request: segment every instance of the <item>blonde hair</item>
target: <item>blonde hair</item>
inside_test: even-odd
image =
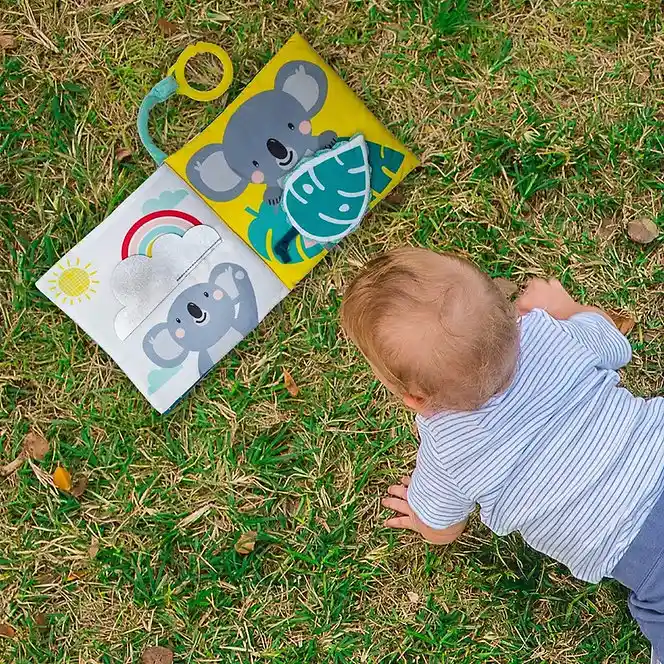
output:
[[[517,360],[519,336],[516,311],[490,278],[465,259],[420,248],[406,247],[390,251],[370,261],[353,280],[344,297],[341,312],[342,327],[370,363],[381,380],[397,394],[414,396],[421,400],[425,411],[464,411],[477,409],[508,386],[514,374]]]

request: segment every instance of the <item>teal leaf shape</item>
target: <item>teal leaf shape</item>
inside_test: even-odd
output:
[[[289,221],[303,236],[320,243],[333,242],[349,234],[359,225],[367,210],[371,193],[369,160],[367,145],[362,135],[356,135],[346,142],[337,143],[334,148],[324,151],[301,163],[289,176],[285,183],[282,206]]]

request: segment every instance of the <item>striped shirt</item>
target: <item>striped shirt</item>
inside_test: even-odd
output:
[[[408,491],[408,502],[419,518],[428,526],[439,530],[466,519],[479,503],[481,520],[499,536],[517,531],[532,547],[566,565],[576,577],[595,583],[609,575],[633,539],[664,488],[664,397],[645,400],[620,387],[617,371],[631,360],[631,347],[623,335],[602,316],[588,312],[559,322],[542,311],[534,311],[521,319],[521,346],[516,376],[509,388],[475,412],[446,413],[416,418],[421,438],[416,467]]]

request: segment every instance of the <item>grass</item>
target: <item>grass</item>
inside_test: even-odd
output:
[[[159,644],[173,648],[177,662],[474,662],[583,664],[647,662],[647,645],[626,612],[624,591],[610,581],[593,587],[573,580],[563,568],[527,548],[518,537],[494,538],[478,520],[456,544],[441,550],[384,530],[379,500],[392,480],[412,468],[417,450],[410,416],[387,396],[339,332],[337,314],[345,281],[371,254],[406,242],[467,253],[490,273],[520,282],[533,275],[556,275],[582,299],[635,316],[634,358],[625,382],[642,396],[664,391],[662,328],[663,245],[636,246],[625,236],[626,223],[643,215],[661,223],[664,155],[663,57],[664,17],[655,1],[410,0],[310,2],[112,0],[108,2],[0,0],[0,31],[17,36],[17,47],[0,55],[0,462],[13,460],[27,430],[42,431],[52,448],[40,466],[50,473],[59,463],[90,480],[81,502],[43,487],[28,465],[0,485],[0,619],[17,629],[14,639],[0,638],[0,663],[137,662],[145,646]],[[217,42],[231,53],[236,67],[235,95],[295,30],[300,30],[388,126],[421,156],[424,165],[384,204],[169,416],[157,416],[105,354],[35,290],[35,280],[60,256],[94,227],[152,171],[152,164],[139,145],[133,122],[141,99],[188,43],[201,38]],[[219,112],[222,102],[202,107],[179,97],[158,114],[154,134],[169,151],[183,144]],[[235,552],[234,542],[250,529],[259,532],[256,549],[244,557]],[[302,391],[294,398],[283,388],[282,369],[290,370]],[[180,31],[166,38],[157,27],[159,17],[177,23]],[[131,148],[134,159],[118,164],[113,158],[118,147]]]

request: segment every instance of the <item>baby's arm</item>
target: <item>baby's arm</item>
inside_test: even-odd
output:
[[[385,522],[386,527],[409,529],[419,533],[426,541],[437,545],[451,543],[463,533],[466,525],[466,520],[443,529],[435,529],[425,524],[415,513],[407,501],[407,492],[411,477],[402,477],[401,483],[389,487],[388,492],[392,497],[385,498],[382,502],[384,506],[397,512],[399,516],[392,517]]]
[[[595,355],[595,365],[601,369],[617,370],[629,363],[632,356],[632,350],[629,341],[622,335],[608,315],[598,308],[579,304],[568,294],[557,280],[544,281],[538,279],[532,280],[517,302],[517,308],[521,314],[526,314],[535,309],[543,310],[550,316],[558,321],[557,325],[582,346]]]
[[[518,299],[516,303],[519,313],[524,315],[535,309],[540,309],[545,311],[552,317],[558,320],[567,320],[575,315],[583,313],[594,313],[600,315],[613,325],[611,318],[599,308],[579,304],[567,293],[561,283],[555,279],[548,280],[532,279]]]

